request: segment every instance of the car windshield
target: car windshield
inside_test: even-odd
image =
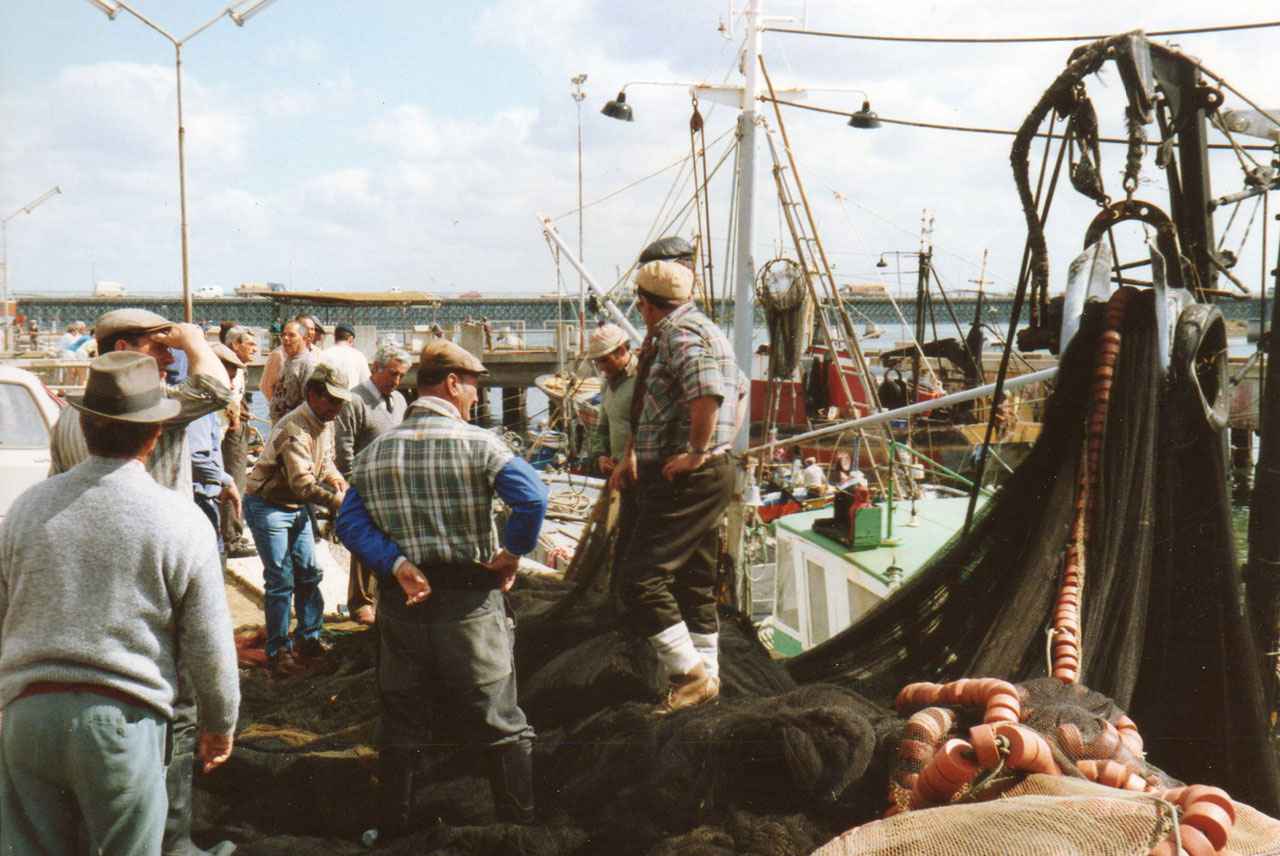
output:
[[[49,444],[49,433],[36,402],[27,388],[19,384],[8,382],[0,382],[0,447],[43,447]]]

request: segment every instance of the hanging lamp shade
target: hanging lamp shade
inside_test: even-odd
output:
[[[628,121],[629,122],[633,121],[632,107],[626,103],[626,97],[625,90],[619,92],[615,100],[608,101],[602,110],[602,114],[611,118]]]
[[[852,127],[863,129],[873,129],[878,128],[882,125],[876,113],[870,109],[869,100],[864,100],[861,109],[852,114],[847,124]]]

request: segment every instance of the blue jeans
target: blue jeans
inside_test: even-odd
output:
[[[323,611],[323,597],[319,588],[322,572],[315,562],[315,548],[309,516],[305,508],[286,509],[264,501],[252,494],[244,496],[244,515],[263,565],[264,579],[264,609],[267,634],[265,649],[269,657],[290,647],[289,634],[291,597],[297,616],[297,638],[304,641],[315,640],[320,634]]]
[[[10,703],[4,710],[0,733],[0,851],[7,854],[61,854],[89,851],[107,856],[160,853],[166,813],[165,771],[164,762],[166,725],[162,714],[144,705],[132,705],[85,691],[36,694]]]

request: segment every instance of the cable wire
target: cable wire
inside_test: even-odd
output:
[[[787,28],[765,27],[764,32],[817,36],[831,38],[909,43],[958,44],[1015,44],[1072,41],[1094,41],[1109,37],[1116,34],[1071,35],[1031,37],[917,37],[843,33]],[[1221,32],[1280,27],[1280,21],[1273,21],[1211,27],[1187,28],[1145,32],[1146,37],[1157,37]]]

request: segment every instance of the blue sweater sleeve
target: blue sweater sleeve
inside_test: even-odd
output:
[[[387,577],[392,574],[398,559],[404,555],[398,544],[375,525],[354,486],[349,485],[335,522],[335,532],[343,545],[360,561],[372,570],[379,577]]]
[[[524,459],[516,456],[497,474],[494,487],[498,495],[511,510],[503,535],[503,546],[509,552],[516,555],[528,554],[536,544],[547,506],[548,489],[536,472]]]

